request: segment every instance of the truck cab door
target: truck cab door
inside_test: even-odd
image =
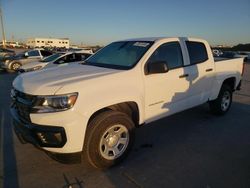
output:
[[[203,42],[197,41],[185,41],[185,44],[187,48],[189,58],[189,62],[190,64],[186,66],[186,68],[189,73],[190,89],[188,102],[188,106],[190,107],[198,105],[207,102],[211,92],[213,80],[214,78],[214,64],[212,59],[213,58],[208,55],[207,49],[211,47],[205,45]]]
[[[149,63],[162,61],[166,62],[168,68],[168,72],[162,73],[149,73],[145,75],[145,115],[147,123],[168,115],[175,113],[182,110],[186,108],[186,101],[189,95],[190,89],[190,83],[188,79],[189,73],[189,69],[184,68],[184,62],[182,53],[182,49],[180,45],[179,41],[172,41],[160,45],[153,53],[150,57],[145,65],[146,70]]]

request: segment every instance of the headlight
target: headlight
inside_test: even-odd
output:
[[[67,110],[73,107],[76,101],[78,95],[77,93],[73,93],[71,94],[62,95],[46,96],[38,96],[32,111],[38,113],[54,112],[63,111]]]
[[[6,62],[4,63],[9,63],[11,61],[8,59],[4,61]]]
[[[41,66],[35,66],[37,67],[30,68],[25,70],[25,72],[35,71],[41,69],[43,67]]]

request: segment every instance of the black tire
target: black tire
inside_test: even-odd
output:
[[[13,62],[11,65],[11,70],[14,71],[18,71],[18,70],[21,66],[22,65],[18,62]]]
[[[134,127],[135,127],[133,122],[129,116],[123,113],[117,111],[113,111],[109,110],[111,111],[106,111],[101,113],[91,120],[88,126],[85,139],[83,151],[85,160],[86,158],[90,164],[96,168],[105,169],[115,165],[121,162],[127,155],[131,149],[133,144],[135,135],[134,132]],[[110,143],[106,140],[109,140],[110,136],[108,132],[109,129],[113,129],[115,125],[119,126],[123,126],[121,129],[123,132],[124,126],[127,130],[125,133],[120,133],[120,139],[122,136],[122,134],[125,134],[128,139],[127,143],[123,145],[120,145],[119,138],[114,146],[117,148],[122,148],[121,154],[114,159],[108,159],[103,156],[105,152],[104,152],[106,145],[104,144],[102,145],[100,141],[104,139],[106,143]],[[112,151],[109,151],[108,154],[111,158],[114,157],[114,152],[112,155]],[[118,129],[117,132],[118,132],[120,128]]]
[[[219,115],[223,115],[228,112],[231,106],[232,100],[232,89],[229,85],[225,84],[223,84],[221,88],[220,92],[217,98],[217,99],[214,100],[209,102],[210,109],[213,114]],[[227,98],[228,104],[226,105],[222,105],[226,102],[223,102],[223,98],[228,96],[228,100]]]

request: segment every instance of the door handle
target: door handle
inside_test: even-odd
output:
[[[184,78],[189,76],[189,74],[182,74],[184,75],[180,75],[179,78]]]
[[[207,69],[206,68],[206,72],[209,72],[214,70],[211,68]]]

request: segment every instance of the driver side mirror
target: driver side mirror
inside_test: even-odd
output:
[[[146,73],[147,75],[150,74],[164,73],[168,72],[167,62],[165,61],[155,61],[153,62],[149,62],[147,65],[147,69]]]

